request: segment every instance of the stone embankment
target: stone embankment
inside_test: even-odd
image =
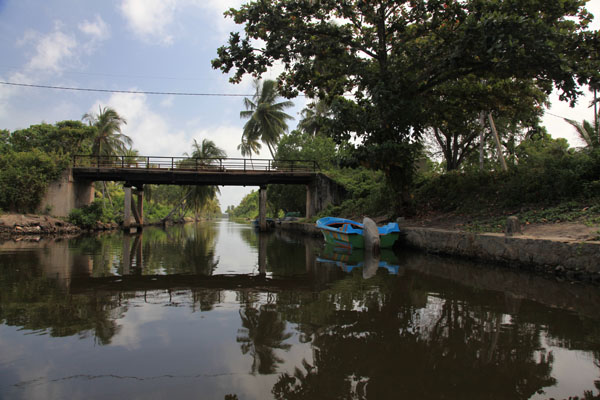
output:
[[[569,239],[571,238],[529,236],[520,234],[476,233],[427,227],[400,226],[404,233],[400,245],[413,248],[430,253],[457,256],[476,260],[491,261],[517,268],[528,269],[565,277],[571,280],[589,281],[600,282],[600,241]],[[280,229],[297,232],[309,235],[320,235],[319,231],[314,224],[290,222],[283,222],[277,225]]]
[[[578,241],[570,239],[533,237],[524,235],[510,236],[494,233],[475,233],[432,228],[412,227],[402,227],[405,234],[402,244],[432,253],[465,257],[481,260],[488,260],[519,267],[532,267],[538,271],[552,273],[558,275],[564,275],[571,279],[582,280],[600,280],[600,241]]]

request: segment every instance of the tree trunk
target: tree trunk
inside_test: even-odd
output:
[[[508,170],[502,151],[501,145],[497,131],[491,113],[488,113],[488,119],[490,123],[490,125],[496,144],[498,152],[498,158],[501,164],[503,170],[506,171]]]
[[[192,192],[188,192],[181,200],[179,204],[172,209],[166,217],[162,220],[163,222],[168,220],[184,203],[188,196],[189,197],[191,193]]]

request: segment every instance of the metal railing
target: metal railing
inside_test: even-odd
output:
[[[137,169],[191,171],[216,172],[239,171],[249,172],[253,171],[270,172],[319,172],[319,166],[316,161],[308,160],[282,160],[260,159],[228,158],[201,158],[179,157],[147,156],[108,156],[74,155],[73,167],[102,168]]]

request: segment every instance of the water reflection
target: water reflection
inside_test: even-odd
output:
[[[516,399],[580,396],[597,397],[600,351],[599,290],[593,287],[560,283],[517,271],[406,252],[384,254],[366,280],[363,254],[343,254],[321,246],[321,242],[279,233],[261,234],[234,224],[219,222],[175,227],[167,230],[147,229],[139,236],[109,234],[72,240],[0,244],[0,398],[36,398],[34,389],[41,385],[46,398],[61,397],[60,393],[71,393],[70,397],[110,397],[111,390],[134,397],[161,396],[193,397],[200,391],[204,398],[220,398],[236,393],[239,398],[314,399],[353,398],[463,398]],[[81,378],[94,375],[103,379]]]

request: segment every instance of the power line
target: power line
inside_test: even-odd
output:
[[[545,114],[549,114],[548,115],[563,119],[568,119],[568,118],[557,115],[547,111],[545,111]]]
[[[79,91],[91,92],[114,93],[139,94],[154,95],[192,96],[201,96],[224,97],[252,97],[252,94],[238,94],[216,93],[179,92],[142,91],[130,90],[113,90],[107,89],[85,88],[69,87],[45,85],[28,84],[0,81],[0,84],[12,86],[49,89]]]

